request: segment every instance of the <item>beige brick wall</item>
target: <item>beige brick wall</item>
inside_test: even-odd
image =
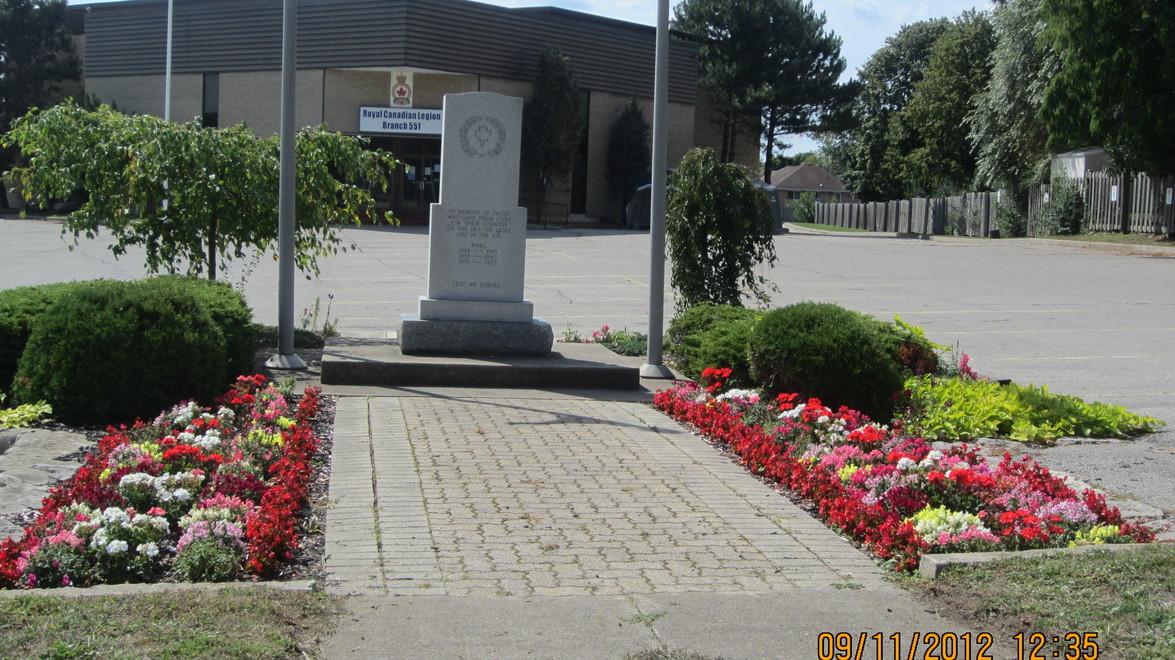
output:
[[[163,116],[164,75],[139,76],[88,77],[85,82],[86,91],[95,95],[104,103],[114,103],[121,112]],[[172,76],[172,120],[185,122],[202,113],[203,74],[177,74]]]
[[[443,98],[445,94],[458,94],[478,91],[478,77],[473,75],[436,74],[414,73],[413,78],[413,108],[439,109],[443,107]]]
[[[222,127],[245,123],[260,137],[276,135],[280,130],[281,100],[281,73],[277,71],[224,73],[220,74],[220,94],[219,123]],[[323,69],[297,71],[296,77],[296,102],[295,121],[296,127],[317,126],[323,122]]]
[[[606,180],[608,143],[613,125],[632,97],[601,92],[592,92],[590,105],[589,130],[587,216],[594,219],[615,218],[619,212],[618,203]],[[686,152],[694,146],[694,106],[670,102],[667,106],[667,167],[676,167]],[[653,99],[637,98],[638,104],[651,129],[653,121]]]
[[[325,72],[324,99],[324,120],[329,130],[350,133],[358,133],[359,110],[361,106],[387,107],[390,99],[391,75],[384,71],[365,71],[332,69]]]

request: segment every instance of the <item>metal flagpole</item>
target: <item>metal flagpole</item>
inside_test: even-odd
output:
[[[171,101],[172,73],[173,16],[173,0],[168,0],[166,38],[165,69],[165,84],[163,118],[166,121],[170,121]]]
[[[650,238],[650,281],[647,361],[640,369],[641,377],[673,379],[672,371],[662,364],[664,297],[665,219],[667,179],[666,175],[667,153],[666,119],[668,87],[668,26],[669,0],[658,0],[655,67],[654,112],[652,150],[652,160]]]
[[[266,366],[276,369],[307,369],[306,364],[294,351],[294,296],[295,266],[295,137],[296,31],[296,0],[283,0],[282,81],[280,135],[279,216],[279,293],[278,328],[279,342],[278,353],[267,361]]]

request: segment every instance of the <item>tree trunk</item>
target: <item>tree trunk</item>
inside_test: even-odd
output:
[[[539,223],[545,227],[545,221],[544,212],[545,202],[549,181],[540,173],[537,178],[537,200],[536,217]]]
[[[211,220],[207,247],[208,280],[216,280],[216,270],[217,266],[216,262],[218,235],[218,217],[214,213]]]
[[[719,155],[720,162],[730,162],[731,159],[729,154],[733,151],[734,131],[734,114],[732,110],[728,108],[724,113],[723,122],[723,130],[721,151]]]
[[[765,183],[771,185],[771,173],[774,142],[776,127],[776,117],[774,109],[768,110],[768,123],[767,130],[765,134],[766,140],[763,179]]]

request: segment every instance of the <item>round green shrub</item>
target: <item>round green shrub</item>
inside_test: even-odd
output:
[[[736,386],[749,386],[752,382],[748,357],[748,343],[754,323],[762,312],[740,306],[701,304],[688,309],[670,323],[665,343],[666,351],[672,358],[674,366],[684,375],[696,381],[700,381],[701,372],[707,368],[731,368],[732,374],[730,384]]]
[[[796,392],[805,397],[817,397],[834,409],[843,405],[863,412],[876,420],[887,421],[892,417],[895,393],[901,389],[903,381],[899,364],[890,351],[878,327],[860,314],[829,303],[802,302],[765,313],[751,331],[749,350],[752,375],[765,392],[772,396],[782,392]]]
[[[191,296],[196,303],[208,311],[214,324],[220,329],[224,336],[225,368],[230,381],[239,375],[251,373],[258,341],[257,331],[252,321],[252,312],[242,294],[227,283],[200,278],[171,275],[151,278],[144,281],[144,285],[164,289],[177,296]]]
[[[65,291],[90,284],[87,282],[74,282],[22,287],[0,291],[0,392],[10,391],[20,357],[30,336],[35,319],[42,313]]]
[[[134,282],[99,281],[64,293],[38,317],[18,365],[14,386],[17,402],[48,401],[59,418],[95,423],[129,422],[138,417],[152,416],[180,401],[192,398],[209,401],[224,390],[236,374],[229,375],[224,333],[189,288],[146,280]]]

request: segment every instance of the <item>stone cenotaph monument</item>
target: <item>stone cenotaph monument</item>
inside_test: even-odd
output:
[[[408,355],[546,356],[552,350],[554,335],[549,323],[533,317],[533,303],[523,299],[526,238],[526,210],[518,205],[522,99],[491,93],[479,92],[445,96],[441,152],[443,171],[439,203],[431,204],[427,296],[420,297],[417,315],[402,314],[399,336],[401,353]]]

